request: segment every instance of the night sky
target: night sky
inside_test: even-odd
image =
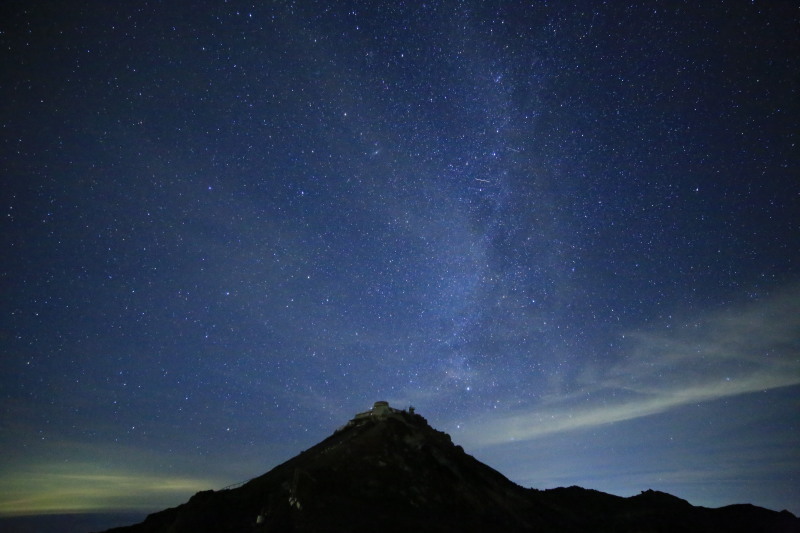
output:
[[[378,399],[400,408],[411,406],[473,455],[526,487],[579,486],[628,496],[654,488],[709,507],[743,502],[800,513],[800,11],[795,2],[605,2],[196,1],[3,2],[0,11],[0,159],[3,216],[0,245],[0,514],[163,509],[199,492],[254,478],[321,440]]]

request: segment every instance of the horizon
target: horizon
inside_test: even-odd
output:
[[[751,2],[709,6],[672,2],[599,5],[595,2],[330,2],[281,0],[263,5],[233,1],[132,5],[92,2],[79,6],[8,3],[0,7],[0,44],[6,52],[8,83],[0,84],[3,193],[0,320],[0,512],[161,508],[261,474],[314,444],[378,399],[418,412],[474,456],[525,487],[577,486],[628,497],[653,488],[706,507],[745,503],[800,515],[800,175],[797,29],[800,13],[794,6]]]

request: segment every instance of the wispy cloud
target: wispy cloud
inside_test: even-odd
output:
[[[188,494],[220,485],[219,481],[186,477],[107,470],[90,463],[63,465],[40,465],[30,470],[21,470],[4,476],[3,485],[0,489],[0,515],[33,514],[56,512],[73,512],[128,509],[147,510],[163,507],[167,504],[185,500]]]
[[[478,448],[507,442],[528,440],[551,434],[628,420],[664,412],[688,404],[704,402],[746,393],[800,384],[800,287],[794,286],[776,296],[756,302],[684,321],[680,325],[666,324],[660,329],[633,331],[625,335],[627,348],[619,362],[606,369],[587,367],[577,391],[567,396],[560,396],[516,412],[477,421],[458,437],[467,445]]]

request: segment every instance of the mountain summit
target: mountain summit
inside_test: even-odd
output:
[[[800,532],[800,519],[785,511],[779,513],[745,504],[715,509],[696,507],[674,496],[650,490],[628,499],[577,487],[540,491],[519,486],[452,443],[450,436],[429,426],[426,420],[412,409],[396,410],[384,402],[376,402],[371,410],[359,414],[325,440],[265,474],[232,489],[199,492],[182,505],[152,514],[141,524],[108,530],[115,533],[296,532],[567,532],[656,532],[667,531],[766,532]]]

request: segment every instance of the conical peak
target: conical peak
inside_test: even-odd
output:
[[[696,508],[678,498],[652,491],[627,499],[577,487],[541,491],[522,488],[468,454],[445,433],[437,430],[412,410],[393,409],[387,402],[376,402],[370,410],[356,415],[347,425],[306,451],[237,488],[199,493],[183,505],[156,513],[137,526],[116,530],[120,533],[210,533],[219,531],[286,532],[292,531],[363,532],[380,530],[389,533],[423,530],[440,533],[490,531],[560,533],[613,529],[624,532],[658,529],[667,520],[665,530],[700,531],[800,531],[797,518],[762,509],[737,507],[734,512]],[[758,527],[731,528],[743,521]]]

